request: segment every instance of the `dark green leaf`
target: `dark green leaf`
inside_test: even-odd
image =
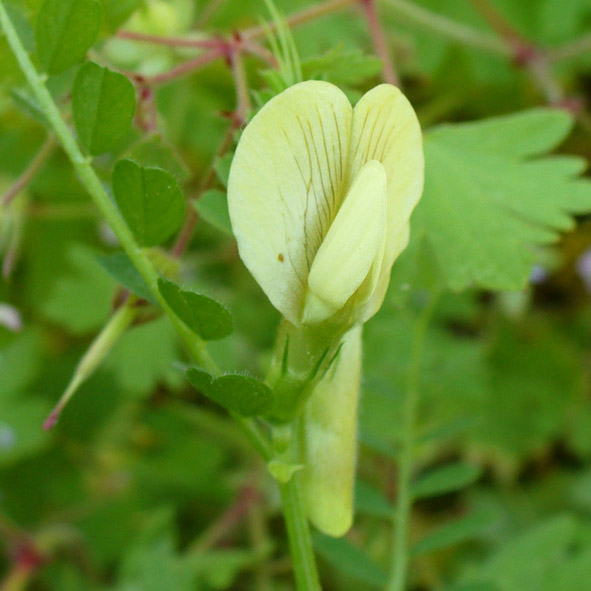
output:
[[[437,468],[421,476],[413,485],[412,491],[415,498],[427,498],[455,491],[467,486],[471,484],[477,480],[481,474],[481,469],[475,466],[460,462],[453,464]]]
[[[192,385],[204,394],[222,406],[231,411],[247,417],[261,415],[271,407],[273,399],[271,390],[262,382],[254,378],[245,375],[233,374],[225,375],[215,379],[208,373],[198,368],[190,368],[187,372],[187,376]]]
[[[55,74],[61,72],[81,61],[89,48],[93,45],[99,31],[101,22],[101,6],[97,0],[46,0],[42,6],[38,15],[36,32],[37,52],[41,64],[46,73]]]
[[[128,257],[123,251],[109,255],[97,257],[98,262],[105,271],[115,279],[124,287],[128,289],[141,298],[150,302],[156,305],[156,301],[148,286]]]
[[[224,192],[217,190],[211,190],[205,192],[195,203],[195,208],[204,220],[219,230],[231,236],[233,235],[228,208],[227,197]]]
[[[385,572],[356,547],[351,544],[347,539],[339,538],[333,538],[315,533],[313,537],[315,547],[321,556],[341,573],[373,587],[383,588],[387,582],[387,577]]]
[[[172,309],[187,326],[202,338],[206,340],[215,340],[220,339],[230,334],[233,328],[232,318],[229,311],[222,305],[209,297],[190,291],[181,290],[179,286],[172,282],[161,278],[158,282],[160,292]]]
[[[158,168],[145,168],[129,160],[122,160],[116,164],[113,174],[113,191],[115,199],[123,216],[140,244],[147,247],[159,245],[168,239],[180,226],[184,220],[185,201],[181,190],[176,180],[170,173]]]
[[[133,119],[135,108],[135,91],[130,81],[123,75],[109,70],[89,61],[79,70],[74,83],[72,99],[73,116],[77,132],[82,145],[93,155],[101,154],[114,148],[128,130]]]

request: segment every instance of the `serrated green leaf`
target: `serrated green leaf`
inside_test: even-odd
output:
[[[184,219],[185,201],[183,194],[175,178],[167,171],[157,168],[145,168],[129,160],[122,160],[116,164],[113,174],[113,193],[118,206],[123,216],[140,244],[147,247],[161,244],[178,230]]]
[[[217,190],[211,190],[206,192],[195,202],[194,206],[202,218],[208,223],[228,235],[233,236],[228,207],[227,197],[224,192]]]
[[[148,286],[136,268],[124,252],[119,252],[113,254],[97,257],[98,262],[106,272],[123,286],[141,298],[153,304],[158,305]]]
[[[443,126],[428,133],[425,140],[426,174],[424,194],[413,219],[416,229],[423,229],[449,288],[459,290],[474,285],[489,289],[520,290],[528,280],[535,257],[534,247],[550,243],[557,239],[559,232],[571,229],[574,222],[571,215],[591,211],[591,183],[576,178],[585,166],[580,159],[566,156],[531,159],[557,145],[569,130],[569,117],[562,112],[539,109],[533,111],[476,123]]]
[[[81,61],[87,51],[93,44],[99,32],[101,21],[101,6],[97,0],[46,0],[42,6],[38,15],[36,31],[37,53],[42,67],[48,74],[56,74],[65,70]]]
[[[427,498],[455,491],[463,488],[473,483],[478,479],[482,472],[480,468],[476,466],[459,462],[454,464],[437,468],[421,476],[414,484],[412,488],[412,493],[415,498]]]
[[[160,278],[158,284],[160,292],[172,309],[187,326],[202,338],[206,340],[217,340],[229,335],[233,329],[232,318],[229,311],[221,304],[206,296],[195,292],[183,290],[173,282]]]
[[[215,379],[208,373],[198,368],[190,368],[187,372],[187,376],[192,385],[204,394],[222,406],[231,411],[247,417],[260,415],[266,412],[272,406],[273,396],[270,388],[260,381],[249,376],[237,374],[228,374]]]
[[[413,546],[411,550],[412,555],[415,556],[442,549],[468,540],[476,536],[488,528],[495,523],[496,519],[492,514],[486,511],[476,511],[438,528]]]
[[[79,139],[88,152],[93,155],[98,155],[113,149],[129,129],[135,112],[135,91],[132,84],[124,75],[111,71],[92,62],[88,62],[79,70],[73,86],[72,105],[74,120]]]
[[[387,583],[387,575],[381,568],[370,560],[363,552],[353,545],[346,538],[334,538],[315,533],[313,536],[314,545],[320,556],[321,556],[341,573],[345,575],[372,587],[384,588]]]

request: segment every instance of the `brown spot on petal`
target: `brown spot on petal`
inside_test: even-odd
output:
[[[280,262],[284,262],[284,255],[281,253],[279,253],[278,256],[278,261]]]

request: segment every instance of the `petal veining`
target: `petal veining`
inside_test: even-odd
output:
[[[399,89],[391,85],[383,84],[374,88],[363,96],[354,108],[349,164],[350,174],[355,175],[368,160],[375,159],[382,163],[386,173],[387,195],[387,222],[385,251],[378,286],[365,314],[365,320],[374,314],[381,305],[386,290],[380,287],[387,286],[391,268],[396,258],[404,248],[408,239],[408,223],[411,214],[422,193],[424,172],[424,161],[420,126],[413,108]]]
[[[308,81],[296,85],[276,96],[260,110],[243,132],[231,168],[228,187],[229,210],[241,257],[274,306],[291,322],[298,323],[310,268],[343,198],[347,159],[352,120],[352,108],[344,93],[332,84],[318,81]]]

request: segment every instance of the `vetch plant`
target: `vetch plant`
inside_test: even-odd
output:
[[[423,159],[421,131],[414,111],[398,88],[384,84],[368,92],[353,108],[344,93],[333,84],[309,80],[295,85],[270,100],[247,126],[240,139],[230,171],[228,193],[230,215],[242,260],[285,319],[276,352],[276,367],[270,380],[276,394],[274,417],[279,420],[299,420],[296,457],[301,461],[308,515],[326,533],[341,535],[351,527],[357,403],[361,352],[361,325],[378,311],[387,290],[392,265],[409,240],[409,216],[420,197],[423,184]]]
[[[533,581],[551,581],[539,591],[587,588],[589,564],[586,476],[573,468],[590,457],[587,378],[588,306],[554,296],[568,280],[568,260],[583,295],[585,241],[577,239],[563,262],[549,246],[591,211],[591,183],[585,177],[584,111],[568,144],[575,105],[554,75],[552,63],[586,51],[588,38],[551,49],[535,46],[487,0],[470,2],[496,34],[449,19],[460,8],[441,6],[435,13],[407,0],[301,0],[303,9],[285,17],[267,0],[271,22],[238,29],[260,9],[255,0],[217,1],[0,0],[0,55],[11,96],[0,96],[0,177],[6,185],[0,212],[0,250],[7,279],[0,288],[0,432],[0,535],[6,538],[8,573],[0,576],[0,589],[24,591],[29,583],[46,589],[291,589],[321,591],[314,553],[319,553],[326,588],[342,590],[485,589],[520,591]],[[557,473],[583,516],[546,519],[523,535],[506,515],[545,516]],[[543,11],[531,23],[552,23],[560,0],[530,1]],[[344,18],[293,37],[292,29],[341,11]],[[543,294],[530,281],[532,266],[548,268]],[[524,468],[536,496],[512,493]],[[396,16],[390,31],[383,28],[382,8]],[[498,67],[476,60],[478,51],[488,52]],[[112,232],[107,242],[96,231],[108,224]],[[533,547],[540,560],[525,568]],[[514,113],[533,98],[537,108]],[[366,25],[367,40],[351,29]],[[566,67],[560,77],[582,73]],[[43,503],[28,493],[43,490]]]

